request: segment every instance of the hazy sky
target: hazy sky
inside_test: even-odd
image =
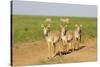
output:
[[[13,9],[12,7],[13,11],[13,15],[14,14],[18,15],[16,14],[21,15],[42,15],[57,16],[75,16],[90,17],[96,17],[97,15],[97,6],[93,5],[81,5],[67,4],[57,3],[53,3],[39,2],[35,2],[31,1],[33,2],[29,1],[13,1]]]

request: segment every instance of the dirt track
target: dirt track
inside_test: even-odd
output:
[[[49,60],[48,58],[47,60],[47,52],[48,54],[47,49],[47,45],[45,41],[41,41],[43,42],[39,41],[35,42],[25,43],[15,44],[17,45],[13,47],[13,53],[12,57],[13,61],[13,65],[28,65],[41,64],[45,64],[58,63],[62,63],[77,62],[92,61],[96,61],[96,38],[91,38],[93,39],[87,39],[83,44],[82,42],[81,46],[85,46],[83,48],[77,51],[75,51],[69,54],[61,56],[62,57],[58,56],[54,57],[54,58]]]

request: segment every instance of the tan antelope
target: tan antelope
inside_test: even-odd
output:
[[[73,31],[66,29],[67,25],[66,26],[62,26],[61,24],[60,28],[61,26],[61,38],[63,45],[63,49],[64,53],[66,50],[68,53],[69,49],[73,49],[72,50],[74,49],[73,42],[74,37],[73,39],[74,36],[73,35]]]
[[[69,22],[69,18],[61,18],[60,21],[66,24],[70,23]]]
[[[43,29],[43,33],[47,42],[48,46],[48,58],[54,57],[56,53],[55,50],[56,52],[56,43],[59,41],[60,37],[60,32],[58,31],[51,31],[50,28],[50,24],[46,25],[42,24],[41,26]]]
[[[51,22],[53,20],[51,18],[47,18],[46,17],[45,22]]]
[[[79,45],[81,42],[81,29],[82,25],[75,24],[75,28],[76,27],[74,31],[75,44],[75,49],[79,49],[80,45]]]

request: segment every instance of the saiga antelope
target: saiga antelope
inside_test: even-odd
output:
[[[54,57],[56,53],[55,54],[56,48],[56,43],[59,41],[60,37],[60,32],[58,31],[50,31],[50,24],[47,25],[41,24],[41,26],[43,29],[43,33],[47,42],[48,46],[48,58]]]
[[[59,20],[65,24],[68,24],[69,22],[69,18],[62,18]]]
[[[51,18],[47,18],[46,17],[45,22],[51,22],[53,20]]]
[[[73,31],[66,29],[67,25],[65,26],[61,25],[60,28],[61,26],[61,38],[63,45],[63,51],[67,51],[68,53],[69,49],[71,49],[73,50],[74,49],[73,42]]]
[[[79,49],[80,45],[79,45],[81,42],[81,31],[82,33],[81,29],[82,25],[75,24],[75,28],[76,27],[74,31],[75,44],[75,49]]]

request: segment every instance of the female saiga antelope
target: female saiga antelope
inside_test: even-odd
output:
[[[69,49],[71,49],[73,50],[74,49],[73,42],[73,31],[69,30],[66,30],[66,27],[61,25],[60,28],[61,26],[61,38],[63,45],[63,51],[67,51],[68,53]],[[67,25],[66,24],[66,26],[67,26]]]
[[[82,25],[75,24],[75,28],[76,27],[74,31],[75,44],[75,49],[79,49],[80,45],[78,44],[81,43],[81,29]]]
[[[58,31],[50,31],[50,24],[48,25],[43,25],[42,23],[41,27],[43,28],[43,32],[46,40],[48,44],[48,55],[49,57],[47,58],[54,57],[56,53],[55,54],[56,47],[56,43],[59,41],[60,37],[60,32]]]

